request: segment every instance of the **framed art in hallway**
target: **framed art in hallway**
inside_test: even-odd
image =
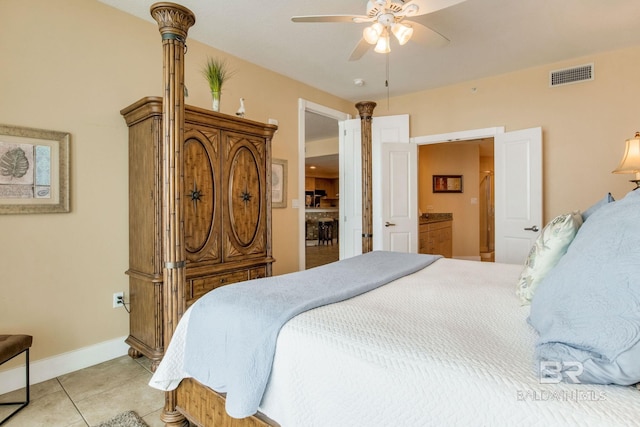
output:
[[[277,159],[272,159],[272,208],[287,208],[287,160]]]
[[[433,193],[463,193],[463,175],[433,175]]]
[[[70,211],[69,198],[69,133],[7,125],[0,125],[0,214],[55,213],[64,213]]]

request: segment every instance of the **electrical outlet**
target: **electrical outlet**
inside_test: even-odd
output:
[[[124,305],[124,292],[118,292],[113,294],[113,308],[123,307]]]

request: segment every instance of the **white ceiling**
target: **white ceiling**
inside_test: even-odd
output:
[[[308,142],[331,138],[337,138],[338,134],[338,124],[337,120],[315,113],[306,111],[305,116],[305,141]]]
[[[633,45],[640,44],[640,31],[637,23],[640,16],[640,0],[467,0],[454,6],[414,19],[447,37],[451,42],[442,48],[427,48],[413,41],[401,47],[392,39],[391,54],[385,55],[369,51],[358,61],[347,61],[366,24],[344,23],[293,23],[290,17],[304,15],[366,15],[366,0],[205,0],[174,0],[193,11],[197,22],[189,31],[189,37],[243,59],[353,102],[379,99],[476,79]],[[98,0],[156,25],[149,12],[150,6],[158,0]],[[316,114],[308,114],[306,124],[307,140],[322,139],[334,135],[335,121]],[[318,159],[319,167],[337,168],[336,158]],[[354,79],[363,79],[365,83],[362,87],[354,84]],[[384,86],[387,79],[387,58],[389,86]]]
[[[402,47],[393,41],[389,56],[389,88],[385,88],[387,56],[370,51],[358,61],[347,61],[366,24],[344,23],[292,23],[290,17],[301,15],[365,15],[367,0],[224,0],[175,0],[195,13],[197,22],[189,31],[189,37],[241,58],[353,102],[378,99],[480,78],[636,44],[640,44],[640,32],[637,27],[640,10],[640,0],[469,0],[451,7],[413,19],[446,36],[451,42],[443,48],[427,48],[411,41]],[[98,0],[153,23],[148,9],[158,0]],[[353,83],[357,77],[366,83],[360,88]]]

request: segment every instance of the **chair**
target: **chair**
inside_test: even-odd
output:
[[[329,242],[333,245],[333,225],[334,221],[333,218],[324,218],[318,220],[318,245],[323,243],[328,244]]]
[[[33,338],[29,335],[0,335],[0,365],[25,352],[25,359],[26,363],[25,367],[26,377],[26,392],[25,401],[19,402],[6,402],[0,403],[0,405],[21,405],[0,422],[1,426],[14,415],[29,404],[30,398],[29,373],[29,348],[31,347]]]

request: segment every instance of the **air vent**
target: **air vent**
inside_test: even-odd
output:
[[[551,71],[549,75],[550,83],[550,87],[576,83],[593,80],[594,78],[594,63],[559,70]]]

